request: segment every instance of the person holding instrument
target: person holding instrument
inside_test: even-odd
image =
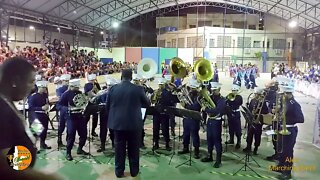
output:
[[[255,140],[253,154],[256,155],[261,142],[262,128],[263,125],[262,120],[262,114],[267,114],[269,113],[267,105],[265,101],[264,89],[262,88],[256,88],[255,91],[255,96],[250,102],[248,106],[248,109],[252,112],[253,116],[252,122],[248,122],[248,128],[247,137],[246,142],[247,140],[247,146],[243,150],[243,152],[250,153],[252,149],[250,148],[252,148],[253,136]]]
[[[200,142],[199,132],[200,128],[200,121],[194,119],[188,118],[184,118],[183,121],[183,150],[178,152],[178,154],[185,154],[189,153],[190,135],[191,135],[194,148],[194,158],[199,160],[200,156],[199,152]],[[195,80],[191,79],[187,85],[190,89],[190,97],[192,101],[192,104],[185,104],[184,102],[180,102],[181,105],[187,109],[197,111],[199,111],[200,113],[201,107],[197,100],[198,96],[198,89],[201,85]]]
[[[50,180],[60,179],[54,175],[48,175],[33,169],[35,163],[37,158],[37,151],[35,147],[35,139],[26,123],[26,121],[17,110],[13,102],[21,100],[28,96],[28,95],[34,87],[35,77],[35,69],[26,59],[19,57],[16,57],[7,59],[0,67],[0,105],[1,109],[0,114],[0,120],[1,124],[0,129],[0,176],[6,179],[14,179],[37,180],[45,179]],[[26,147],[30,152],[32,156],[32,160],[30,165],[27,169],[20,171],[15,170],[8,165],[6,155],[9,149],[19,145]]]
[[[241,120],[240,107],[243,103],[243,99],[242,96],[238,94],[239,92],[240,86],[236,85],[232,85],[232,92],[226,97],[227,111],[229,131],[230,139],[225,143],[228,144],[234,144],[234,135],[236,135],[237,139],[237,143],[235,147],[237,149],[239,149],[241,144],[241,134],[242,136],[241,129]]]

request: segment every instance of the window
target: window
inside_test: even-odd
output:
[[[256,25],[250,25],[249,24],[248,29],[256,30]]]
[[[220,25],[213,25],[213,27],[220,27]]]
[[[286,47],[286,40],[284,39],[273,39],[273,49],[285,49]]]
[[[231,28],[231,25],[225,25],[225,28]]]
[[[190,48],[202,48],[204,47],[204,43],[203,36],[200,36],[196,37],[198,36],[194,36],[192,37],[187,37],[187,47]]]
[[[251,37],[238,37],[238,41],[237,46],[239,48],[251,48]]]
[[[185,38],[178,38],[178,47],[183,48],[185,47]]]
[[[166,47],[171,47],[171,42],[168,41]]]
[[[158,47],[165,47],[165,40],[159,40],[158,43]]]
[[[245,21],[234,21],[233,24],[233,28],[243,29],[245,27],[246,23]]]
[[[177,47],[176,39],[172,39],[172,47]]]
[[[217,45],[217,47],[221,47],[219,48],[223,47],[230,48],[231,46],[231,36],[218,36]]]
[[[198,24],[199,27],[207,26],[211,26],[212,25],[212,21],[199,21]]]
[[[214,48],[215,46],[215,39],[209,39],[209,48]]]
[[[253,43],[253,47],[256,48],[261,48],[261,41],[254,41]]]
[[[189,28],[196,28],[196,25],[189,25]]]

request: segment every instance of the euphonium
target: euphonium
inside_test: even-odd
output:
[[[174,77],[179,78],[183,78],[187,76],[187,66],[183,61],[183,60],[177,57],[176,57],[172,59],[171,59],[169,68],[170,74]]]
[[[88,103],[88,100],[86,96],[84,95],[86,94],[82,94],[83,93],[79,94],[76,94],[78,95],[74,96],[73,101],[74,104],[76,109],[80,109],[84,110],[86,107]]]

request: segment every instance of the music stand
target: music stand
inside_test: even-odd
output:
[[[244,165],[238,170],[233,174],[233,176],[235,175],[243,169],[245,170],[243,171],[247,171],[247,168],[254,172],[257,176],[261,177],[262,176],[255,171],[249,166],[250,159],[256,163],[258,167],[261,167],[257,162],[252,156],[250,152],[248,151],[247,150],[245,156],[241,159],[240,160],[240,161],[245,160]],[[242,106],[244,110],[245,111],[241,111],[241,112],[243,115],[245,119],[248,124],[248,129],[252,124],[252,119],[250,119],[251,115],[246,113],[247,109],[248,111],[249,109],[243,106]]]
[[[167,110],[170,113],[174,114],[176,116],[184,118],[188,118],[196,120],[201,122],[203,120],[201,115],[200,112],[191,110],[183,109],[172,107],[168,107]],[[192,166],[192,162],[195,163],[192,159],[192,150],[193,142],[191,138],[190,142],[191,141],[189,148],[190,148],[189,153],[189,159],[186,161],[176,166],[176,168],[181,167],[179,166],[185,165]],[[200,174],[200,171],[195,167],[198,171]],[[173,155],[172,156],[170,162],[171,162]]]
[[[147,115],[156,115],[160,113],[160,108],[159,108],[155,106],[151,106],[147,108],[145,114],[144,119],[146,119]],[[158,160],[156,161],[161,162],[159,161],[159,157],[160,155],[156,153],[155,149],[154,151],[154,138],[152,138],[152,149],[151,153],[150,151],[148,151],[144,154],[142,155],[149,155],[153,156]]]

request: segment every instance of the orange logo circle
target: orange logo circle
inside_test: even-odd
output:
[[[23,170],[29,167],[32,161],[32,155],[31,153],[26,147],[22,146],[15,146],[11,148],[7,154],[7,161],[9,165],[9,166],[16,170]]]

